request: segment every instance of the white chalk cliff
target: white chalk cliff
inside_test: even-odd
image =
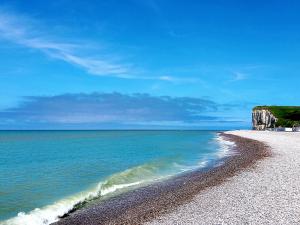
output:
[[[264,130],[268,128],[274,128],[277,121],[277,119],[269,110],[265,109],[254,109],[252,112],[252,121],[253,129],[258,130]]]

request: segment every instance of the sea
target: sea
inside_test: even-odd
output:
[[[0,131],[0,225],[46,225],[55,222],[62,216],[85,202],[104,199],[156,182],[162,182],[166,179],[201,168],[215,167],[225,157],[229,156],[232,143],[223,139],[217,131],[179,131]]]

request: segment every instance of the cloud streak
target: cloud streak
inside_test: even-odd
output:
[[[201,125],[201,123],[230,122],[223,118],[213,116],[215,112],[222,110],[223,106],[210,100],[199,98],[162,96],[157,97],[146,94],[136,94],[128,95],[117,93],[94,93],[90,94],[68,94],[53,96],[46,96],[42,97],[38,96],[25,97],[19,106],[0,112],[0,119],[4,124],[13,126],[13,124],[58,124],[62,125],[69,124],[76,124],[80,125],[87,124],[103,124],[117,124],[122,125],[126,124],[137,125],[167,125],[171,126],[182,125],[186,126]]]
[[[239,81],[247,79],[247,75],[244,73],[238,72],[234,72],[234,76],[233,80],[235,81]]]
[[[130,73],[130,67],[125,64],[112,62],[111,60],[102,58],[89,58],[81,56],[78,52],[79,49],[82,48],[80,45],[73,43],[60,42],[46,38],[39,29],[37,29],[33,22],[28,19],[21,16],[5,12],[2,8],[0,11],[0,37],[25,47],[41,51],[45,54],[54,58],[62,60],[66,62],[80,67],[84,69],[88,72],[95,75],[106,76],[115,76],[117,77],[123,74]],[[27,21],[22,23],[18,21]]]
[[[0,38],[4,39],[24,47],[37,50],[52,58],[58,59],[81,68],[90,74],[101,76],[107,76],[125,79],[161,80],[160,81],[179,83],[177,82],[190,82],[190,79],[185,79],[168,76],[145,76],[138,73],[139,69],[134,68],[130,63],[117,62],[104,56],[91,56],[87,57],[81,53],[83,49],[82,45],[74,42],[67,42],[59,41],[48,38],[44,30],[37,25],[36,22],[24,16],[6,11],[0,8]]]

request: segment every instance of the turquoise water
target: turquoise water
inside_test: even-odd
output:
[[[99,197],[125,189],[132,188],[174,175],[181,172],[209,165],[211,161],[219,157],[220,144],[217,140],[217,133],[209,131],[0,131],[0,220],[4,224],[48,224],[56,220],[59,215],[63,215],[77,203],[84,200]]]

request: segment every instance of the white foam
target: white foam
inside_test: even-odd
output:
[[[137,185],[143,183],[143,180],[138,182],[123,184],[114,185],[107,188],[102,188],[102,183],[100,183],[94,188],[89,190],[66,198],[56,202],[53,204],[46,206],[42,208],[37,208],[33,210],[28,213],[20,212],[17,216],[2,222],[0,222],[0,225],[48,225],[55,222],[59,220],[59,216],[62,216],[67,213],[72,209],[73,209],[76,204],[92,199],[98,196],[103,196],[121,189]]]
[[[149,179],[142,180],[115,184],[111,186],[105,187],[107,183],[106,182],[102,182],[97,185],[93,188],[83,192],[68,197],[58,201],[50,205],[46,206],[42,208],[37,208],[27,213],[23,212],[19,212],[17,216],[2,222],[0,222],[0,225],[48,225],[55,222],[59,220],[59,217],[67,213],[74,208],[77,204],[97,197],[104,196],[117,191],[123,189],[139,185],[169,177],[175,174],[171,174],[160,177],[149,177]],[[216,154],[216,157],[221,158],[233,154],[231,150],[235,143],[224,139],[220,135],[215,138],[219,144],[219,150]],[[174,163],[173,167],[177,167],[183,172],[199,168],[203,168],[209,163],[209,159],[204,159],[195,166],[185,166],[178,164]]]
[[[209,160],[205,160],[207,159],[200,161],[198,164],[198,168],[203,168],[207,166],[209,162]]]
[[[127,184],[124,184],[114,185],[111,187],[101,190],[101,196],[107,195],[107,194],[115,192],[115,191],[129,187],[138,185],[144,183],[143,181],[138,181],[140,182],[135,182]]]
[[[220,135],[218,135],[215,139],[219,145],[219,150],[216,154],[216,155],[219,159],[236,154],[237,153],[233,151],[233,147],[237,145],[234,142],[227,140],[223,137]]]

